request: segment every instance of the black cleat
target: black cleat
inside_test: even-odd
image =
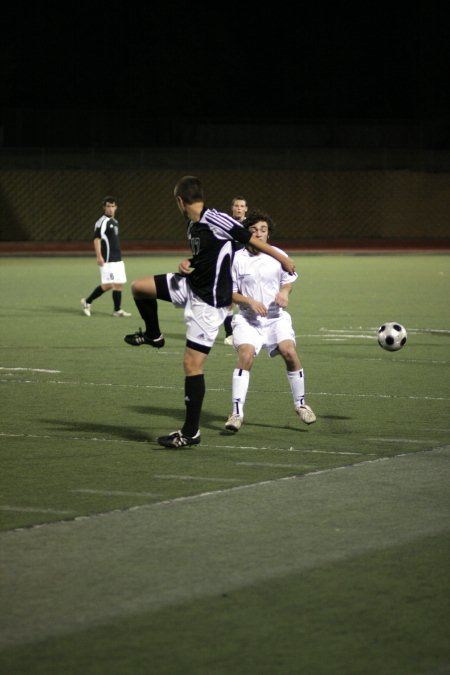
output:
[[[164,336],[161,334],[158,338],[154,339],[149,338],[140,328],[138,331],[132,334],[129,334],[124,337],[124,341],[129,344],[133,346],[139,346],[143,344],[154,347],[158,349],[162,348],[165,343]]]
[[[192,437],[186,436],[180,431],[176,431],[166,436],[162,436],[157,438],[158,443],[162,446],[169,448],[179,448],[194,445],[200,444],[201,439],[200,430]]]

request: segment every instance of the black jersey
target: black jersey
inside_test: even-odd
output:
[[[251,233],[230,216],[212,209],[204,208],[198,222],[189,221],[187,232],[193,255],[191,259],[191,266],[193,270],[187,277],[188,282],[195,294],[208,304],[217,307],[229,306],[232,301],[232,289],[231,266],[234,253],[233,242],[237,241],[243,244],[247,244],[251,237]]]
[[[104,215],[95,223],[94,235],[94,239],[97,238],[101,239],[101,252],[105,262],[117,262],[122,260],[119,236],[119,224],[117,219]]]

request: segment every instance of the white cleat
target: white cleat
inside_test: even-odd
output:
[[[234,336],[230,335],[226,337],[225,336],[224,343],[225,345],[232,346],[234,345],[233,338],[233,337]]]
[[[91,304],[87,303],[84,297],[81,299],[81,303],[83,310],[84,314],[89,317],[91,316]]]
[[[305,404],[300,406],[296,407],[296,412],[304,423],[308,425],[316,422],[316,415],[308,405]]]
[[[235,432],[239,431],[242,425],[243,419],[242,417],[236,414],[235,414],[230,415],[230,416],[225,424],[225,428],[230,431]]]
[[[116,317],[130,317],[131,315],[131,313],[129,313],[121,309],[117,311],[115,311],[113,312],[113,316]]]

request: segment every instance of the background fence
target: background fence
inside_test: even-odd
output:
[[[263,163],[255,158],[256,168],[249,168],[251,162],[221,163],[226,168],[217,168],[214,156],[196,161],[195,157],[172,163],[162,151],[158,162],[154,157],[150,168],[142,162],[117,162],[120,166],[113,168],[113,160],[91,167],[86,158],[83,164],[76,160],[57,163],[35,159],[35,165],[28,161],[25,168],[17,168],[19,161],[10,167],[0,166],[0,242],[87,242],[91,240],[95,221],[102,214],[101,201],[105,194],[115,195],[119,204],[118,216],[122,240],[157,244],[185,242],[185,230],[173,199],[173,186],[183,174],[199,175],[205,184],[207,205],[229,212],[231,197],[244,194],[251,208],[260,208],[271,214],[277,224],[276,241],[313,242],[317,240],[378,240],[397,241],[424,240],[439,243],[450,239],[450,170],[360,167],[346,163],[353,168],[303,167],[300,162],[289,161],[291,168],[284,168],[284,161],[270,162],[271,168],[256,166]]]

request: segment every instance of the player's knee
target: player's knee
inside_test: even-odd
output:
[[[131,287],[132,294],[134,298],[149,298],[156,297],[156,294],[153,279],[152,277],[148,278],[144,278],[133,281]]]
[[[299,362],[299,358],[294,345],[283,345],[279,344],[279,350],[282,357],[285,361],[288,366],[294,368],[298,366]]]
[[[253,363],[253,355],[248,352],[242,351],[244,352],[239,352],[239,363],[238,367],[249,371],[251,370]]]

